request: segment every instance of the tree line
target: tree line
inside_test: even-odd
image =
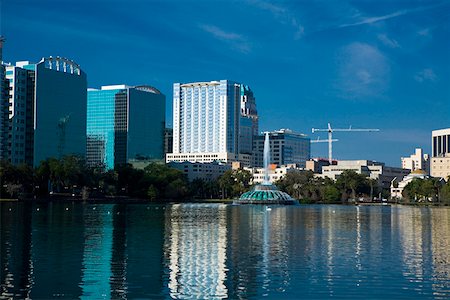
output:
[[[0,162],[0,175],[1,181],[0,198],[45,198],[51,196],[90,198],[115,197],[128,197],[156,200],[217,199],[232,199],[251,189],[252,176],[249,171],[241,169],[226,171],[220,178],[207,180],[197,179],[189,182],[186,175],[181,171],[170,167],[162,163],[151,163],[143,169],[135,169],[129,164],[118,165],[114,170],[106,170],[100,167],[94,168],[88,166],[83,158],[76,156],[66,156],[60,159],[50,158],[42,162],[35,168],[24,165],[15,166],[5,161]],[[370,200],[377,198],[389,198],[389,192],[379,187],[377,181],[366,176],[350,170],[345,171],[334,181],[329,178],[316,177],[312,171],[295,170],[288,173],[275,183],[279,189],[286,192],[303,203],[348,203],[359,199]],[[446,182],[435,178],[428,179],[415,179],[405,187],[403,194],[403,198],[400,202],[406,203],[427,202],[450,204],[450,180]]]

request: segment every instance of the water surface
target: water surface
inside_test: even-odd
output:
[[[189,204],[175,205],[58,203],[34,204],[0,202],[0,247],[1,252],[0,277],[0,298],[21,298],[44,299],[53,298],[112,299],[261,299],[283,299],[362,298],[366,299],[397,298],[450,299],[450,208],[389,207],[375,206],[360,207],[324,205],[273,207],[268,211],[265,206],[235,206],[219,204]]]

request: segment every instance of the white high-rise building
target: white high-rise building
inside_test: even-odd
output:
[[[420,148],[416,148],[415,153],[408,157],[401,157],[402,167],[404,169],[408,169],[412,171],[419,170],[419,169],[425,171],[427,175],[428,174],[430,173],[430,163],[429,156],[428,154],[424,154],[422,149]]]
[[[222,161],[226,162],[235,161],[240,161],[248,165],[251,161],[251,148],[253,137],[258,131],[258,120],[255,101],[253,94],[247,86],[228,80],[219,80],[221,81],[197,82],[184,84],[175,82],[173,93],[173,153],[167,154],[166,161],[182,161],[201,162]]]

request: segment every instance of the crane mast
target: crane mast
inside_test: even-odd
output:
[[[312,133],[319,132],[328,132],[328,139],[326,140],[320,140],[320,142],[324,142],[327,141],[328,143],[328,151],[329,163],[332,164],[332,142],[336,141],[338,140],[333,140],[333,132],[377,132],[380,130],[378,129],[372,129],[352,128],[350,125],[349,128],[332,128],[330,123],[328,123],[328,127],[329,128],[325,129],[312,128]]]

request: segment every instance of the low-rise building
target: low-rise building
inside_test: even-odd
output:
[[[269,181],[270,183],[274,183],[279,180],[289,172],[295,170],[304,170],[304,168],[297,167],[299,166],[295,164],[283,165],[278,167],[274,164],[273,164],[269,166]],[[265,168],[254,168],[246,167],[243,169],[248,171],[252,174],[253,178],[252,183],[255,184],[260,184],[264,182],[265,180]]]
[[[217,162],[204,163],[196,162],[191,162],[186,161],[182,162],[172,162],[168,163],[169,167],[177,169],[183,172],[187,177],[190,182],[196,179],[201,179],[206,181],[215,180],[226,172],[226,171],[231,169],[231,165]]]
[[[398,181],[398,178],[396,177],[391,181],[391,185],[390,189],[391,193],[391,198],[394,199],[402,199],[403,197],[403,191],[406,186],[415,179],[425,179],[429,178],[428,174],[424,171],[419,169],[413,171],[408,175],[404,177],[401,181]]]
[[[330,164],[329,159],[323,158],[313,158],[307,161],[306,160],[306,165],[305,170],[309,170],[316,174],[321,174],[322,172],[322,168],[325,166],[329,166]],[[333,159],[332,164],[337,164],[337,161]]]
[[[383,188],[388,189],[390,188],[391,182],[395,177],[402,178],[410,173],[411,170],[394,167],[385,166],[385,163],[368,160],[344,160],[340,161],[337,161],[337,165],[331,165],[322,167],[322,177],[328,177],[334,180],[344,171],[348,170],[352,170],[359,174],[363,174],[369,177],[378,181],[378,185]]]

